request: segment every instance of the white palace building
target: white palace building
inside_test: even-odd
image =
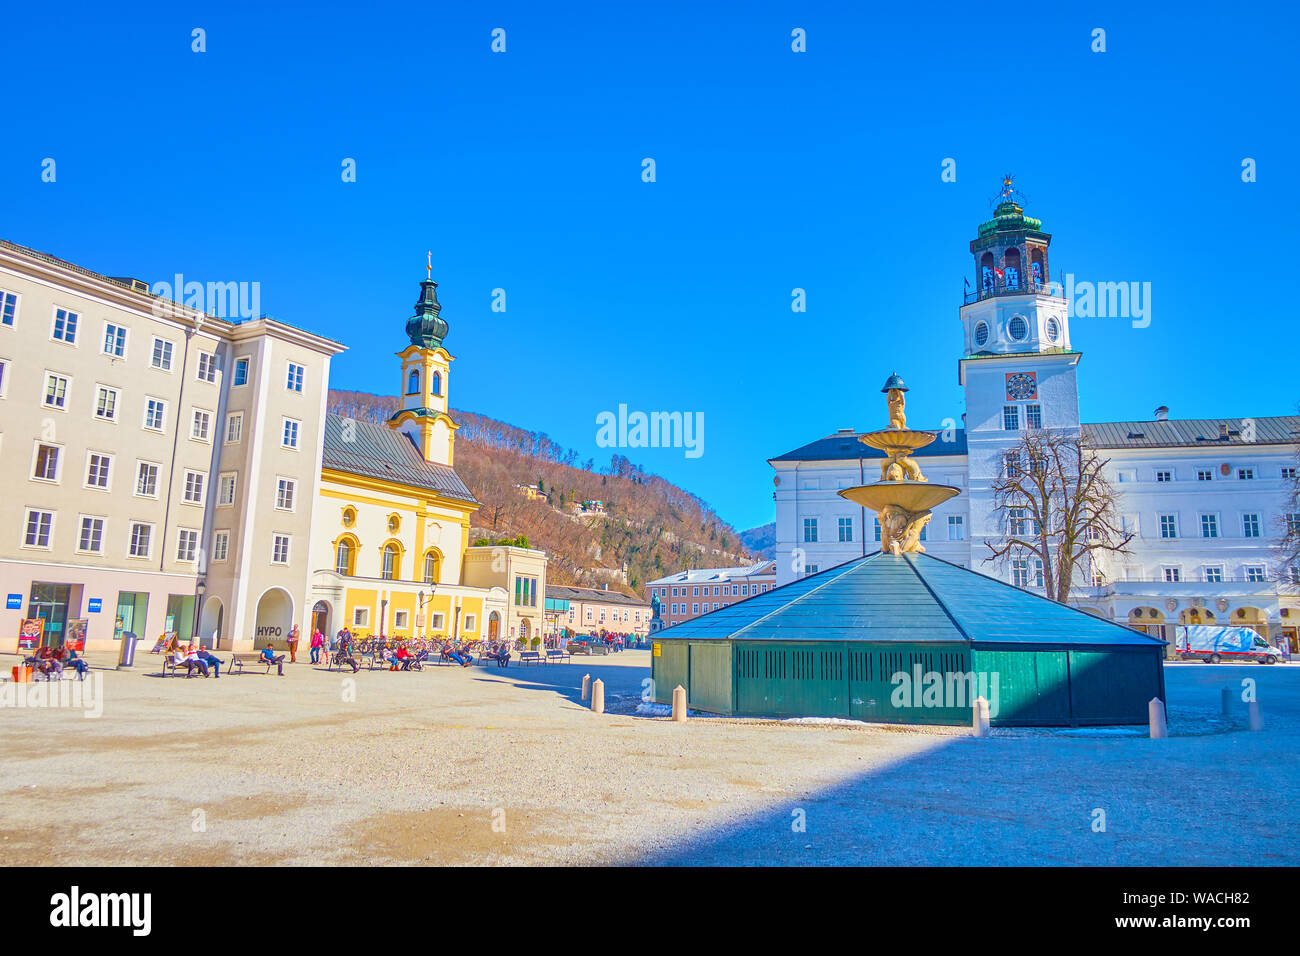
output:
[[[961,308],[964,339],[958,379],[965,390],[964,428],[938,429],[941,439],[917,453],[928,480],[960,487],[963,493],[935,509],[923,540],[930,554],[1030,589],[1041,588],[1041,563],[1031,558],[998,563],[984,562],[1002,516],[994,506],[992,483],[1024,428],[1078,429],[1105,459],[1125,527],[1135,535],[1126,554],[1106,554],[1075,583],[1071,601],[1087,611],[1172,639],[1172,623],[1247,625],[1296,652],[1300,616],[1300,588],[1280,582],[1280,544],[1287,523],[1300,517],[1286,514],[1297,461],[1300,416],[1175,421],[1162,406],[1146,421],[1080,423],[1077,372],[1081,353],[1071,347],[1067,297],[1047,282],[1050,236],[1007,195],[970,245],[979,282]],[[878,480],[880,453],[861,443],[855,430],[844,429],[774,458],[777,585],[788,583],[800,573],[812,574],[877,549],[880,531],[873,514],[838,496],[837,490]]]

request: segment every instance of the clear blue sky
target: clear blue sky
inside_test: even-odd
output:
[[[333,368],[335,386],[392,393],[398,385],[394,358],[431,248],[453,354],[452,403],[537,430],[595,457],[596,414],[618,408],[704,412],[705,455],[630,449],[628,456],[699,494],[740,529],[772,519],[770,458],[840,427],[881,425],[880,381],[895,367],[910,383],[909,417],[922,426],[960,415],[958,309],[972,238],[1004,171],[1015,172],[1029,213],[1054,234],[1052,267],[1086,279],[1151,281],[1154,319],[1146,330],[1115,319],[1076,320],[1084,420],[1142,418],[1163,403],[1178,417],[1292,414],[1300,394],[1293,376],[1297,240],[1295,8],[1288,4],[1025,4],[460,4],[321,3],[281,11],[276,4],[15,5],[7,14],[0,49],[8,80],[0,235],[110,275],[260,282],[263,310],[349,344]],[[792,288],[807,289],[808,313],[790,312]],[[1241,182],[1242,158],[1257,159],[1259,182]],[[207,53],[190,52],[192,28],[207,30]],[[793,28],[807,30],[808,53],[790,52]],[[1107,53],[1090,52],[1092,28],[1107,30]],[[940,182],[943,158],[957,159],[957,183]],[[507,53],[489,51],[494,27],[507,30]],[[57,160],[57,183],[40,182],[43,158]],[[341,182],[343,158],[357,159],[358,182]],[[642,158],[656,159],[657,183],[641,182]],[[491,312],[491,290],[506,289],[507,312]]]

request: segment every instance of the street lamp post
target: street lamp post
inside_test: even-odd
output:
[[[203,596],[206,590],[206,583],[201,577],[196,581],[195,592],[195,607],[193,612],[191,642],[201,643],[200,624],[200,618],[202,610],[203,600]]]

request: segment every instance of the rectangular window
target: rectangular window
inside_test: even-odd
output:
[[[14,327],[16,310],[18,298],[15,293],[0,291],[0,325],[10,327]]]
[[[1297,479],[1297,467],[1283,467],[1281,470],[1281,476],[1284,480],[1293,481]]]
[[[1156,470],[1156,481],[1159,483],[1167,483],[1172,481],[1172,471],[1168,470]]]
[[[136,488],[135,493],[140,496],[151,497],[157,497],[157,485],[159,470],[159,465],[146,462],[138,462]]]
[[[170,371],[172,367],[173,344],[166,340],[156,337],[153,340],[151,363],[153,368]]]
[[[1011,478],[1018,477],[1022,473],[1021,460],[1021,456],[1019,451],[1009,451],[1004,454],[1004,471],[1006,476]]]
[[[219,476],[219,483],[218,506],[228,506],[233,505],[235,498],[237,475],[233,472],[228,473],[224,473]]]
[[[1287,533],[1291,535],[1300,535],[1300,513],[1288,513],[1284,516],[1287,529]]]
[[[1010,508],[1007,513],[1008,517],[1008,530],[1010,535],[1016,537],[1024,537],[1027,533],[1029,523],[1023,508]]]
[[[108,421],[117,421],[116,413],[118,398],[118,390],[104,386],[98,386],[95,413],[97,419]]]
[[[1041,429],[1041,406],[1038,404],[1030,404],[1025,406],[1026,428],[1033,430]]]
[[[152,531],[152,525],[140,522],[132,522],[129,540],[128,556],[138,558],[148,558],[150,554]]]
[[[288,390],[300,393],[303,391],[304,378],[305,370],[303,366],[290,362],[288,365],[286,387]]]
[[[803,522],[803,541],[806,543],[814,543],[818,541],[818,523],[816,518],[805,518]]]
[[[300,423],[294,419],[284,418],[282,430],[282,447],[298,449]]]
[[[82,517],[78,545],[78,551],[97,554],[102,552],[102,546],[104,519],[96,517]]]
[[[185,482],[183,495],[184,502],[202,505],[204,496],[204,483],[205,477],[203,473],[186,470],[185,475]]]
[[[45,395],[43,404],[47,407],[64,410],[67,406],[67,396],[69,381],[67,377],[47,372]]]
[[[111,457],[105,454],[89,453],[86,484],[90,488],[109,489],[109,476],[111,464]]]
[[[235,360],[232,384],[234,386],[242,386],[247,385],[249,378],[250,359],[247,357],[242,357]]]
[[[6,377],[8,367],[8,363],[6,360],[0,359],[0,397],[4,397]]]
[[[199,409],[194,409],[193,413],[190,439],[206,442],[209,440],[209,436],[211,416],[209,412]]]
[[[444,627],[445,618],[442,613],[433,613],[431,615],[430,626],[433,631],[441,631]]]
[[[1239,468],[1237,471],[1237,478],[1240,480],[1253,480],[1254,476],[1254,468]]]
[[[1202,536],[1204,538],[1215,538],[1219,537],[1218,530],[1217,514],[1202,514],[1200,517]]]
[[[127,330],[121,326],[109,323],[105,327],[105,334],[103,346],[104,354],[117,358],[124,358],[126,346]]]
[[[881,526],[878,517],[874,518],[873,537],[875,542],[881,542],[882,538]]]
[[[691,613],[694,615],[699,615],[699,604],[694,602],[692,604],[692,609]]]
[[[225,444],[236,444],[240,442],[242,438],[242,426],[243,412],[236,412],[228,415],[226,423],[225,440]]]
[[[464,617],[464,630],[468,632],[472,632],[476,630],[476,615],[472,614],[466,614]]]
[[[1159,517],[1160,537],[1163,539],[1170,539],[1178,537],[1177,530],[1177,519],[1176,515],[1170,514],[1161,514]]]
[[[1210,583],[1222,583],[1223,579],[1223,570],[1222,566],[1207,566],[1204,570],[1204,581]]]
[[[219,530],[214,532],[212,554],[213,561],[219,562],[223,562],[228,559],[229,547],[229,536],[230,532],[227,530]]]
[[[75,344],[79,319],[79,314],[66,309],[56,309],[52,338],[70,344]]]
[[[214,353],[200,351],[198,354],[198,362],[196,372],[196,377],[198,380],[210,383],[214,383],[216,379],[216,357]]]
[[[37,446],[32,475],[34,479],[46,481],[57,481],[59,476],[60,449],[56,446],[41,444]]]
[[[1262,565],[1248,565],[1244,567],[1245,574],[1245,578],[1248,583],[1262,583],[1266,580],[1265,567]]]
[[[394,628],[401,630],[405,630],[408,626],[409,616],[409,612],[404,610],[396,610],[394,613]]]
[[[277,486],[276,509],[286,511],[293,511],[294,507],[295,488],[296,484],[295,480],[284,478],[279,478]]]
[[[1013,431],[1018,431],[1020,427],[1019,422],[1019,410],[1018,406],[1004,406],[1004,430]]]
[[[964,521],[963,516],[952,515],[948,517],[948,539],[951,541],[960,541],[964,539]]]
[[[1213,471],[1210,469],[1197,469],[1197,481],[1211,481],[1213,478]]]
[[[354,609],[353,627],[368,627],[370,609],[358,607]]]
[[[146,398],[143,427],[150,430],[163,431],[165,419],[166,404],[163,400],[152,398]]]
[[[290,539],[289,535],[277,534],[273,536],[273,545],[271,561],[275,564],[288,564],[289,560],[290,546]]]
[[[1179,567],[1173,567],[1167,566],[1162,569],[1164,582],[1169,583],[1177,583],[1181,581],[1181,573]]]
[[[1259,515],[1254,513],[1248,513],[1242,515],[1243,531],[1243,536],[1249,538],[1256,538],[1260,537],[1260,522]]]
[[[26,524],[24,542],[27,547],[50,548],[53,518],[53,512],[34,510],[28,510],[26,516]]]
[[[188,529],[180,528],[178,532],[178,537],[176,561],[191,562],[196,562],[199,532],[194,529]]]
[[[853,541],[853,519],[842,517],[838,519],[838,533],[840,542],[849,542]]]
[[[1012,584],[1018,587],[1026,587],[1028,584],[1028,561],[1024,559],[1013,559],[1012,564]]]

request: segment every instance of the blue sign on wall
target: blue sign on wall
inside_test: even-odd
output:
[[[102,611],[102,599],[98,598],[91,598],[88,602],[88,613],[98,613]]]
[[[22,593],[9,593],[7,596],[7,610],[21,609],[23,605]]]

